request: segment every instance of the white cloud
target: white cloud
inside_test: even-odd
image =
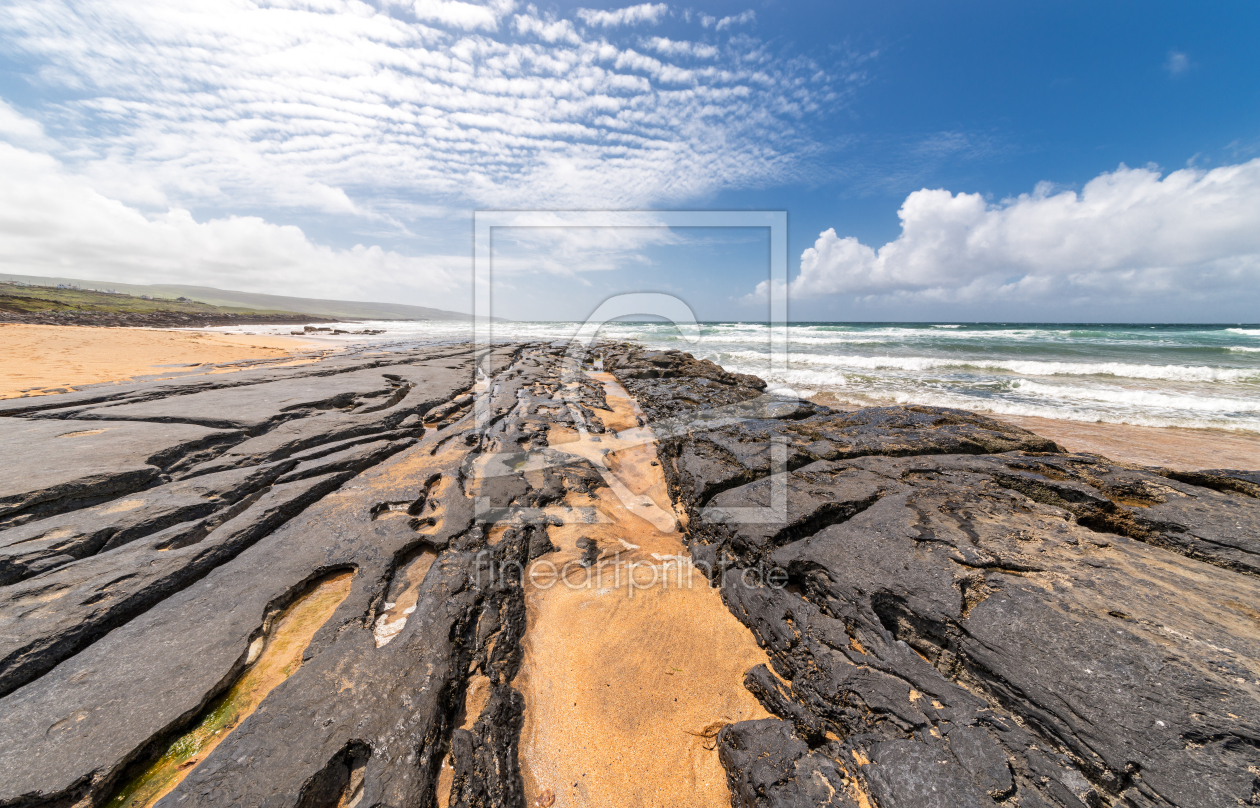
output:
[[[721,190],[792,182],[818,150],[801,120],[842,105],[853,82],[830,79],[818,64],[802,59],[772,62],[752,39],[717,50],[700,43],[676,43],[649,56],[634,49],[639,36],[609,28],[590,35],[567,20],[540,17],[532,7],[512,19],[513,37],[499,25],[516,4],[427,0],[376,8],[354,0],[259,4],[220,0],[175,4],[149,0],[15,0],[0,7],[0,31],[9,49],[50,92],[72,98],[29,110],[64,147],[66,167],[90,177],[109,195],[137,205],[314,211],[397,225],[421,204],[451,207],[644,207],[681,202]],[[647,4],[583,15],[600,26],[658,20],[668,11],[664,4]],[[695,54],[714,60],[697,68]]]
[[[632,49],[628,49],[618,54],[614,66],[617,70],[625,69],[649,73],[660,82],[673,85],[695,83],[698,75],[691,70],[664,63],[652,57],[639,53]]]
[[[734,25],[749,23],[755,21],[755,12],[750,9],[736,15],[723,17],[719,19],[713,16],[703,15],[699,18],[703,27],[712,27],[719,32]]]
[[[1093,301],[1146,299],[1227,300],[1246,289],[1250,295],[1260,288],[1260,163],[1259,159],[1206,171],[1188,168],[1162,176],[1155,168],[1120,168],[1089,181],[1080,193],[1056,190],[1044,182],[1032,193],[991,205],[981,195],[924,189],[910,194],[900,208],[901,236],[877,249],[827,229],[801,257],[801,271],[788,287],[794,299],[840,294],[887,300],[956,302],[1066,300]],[[764,281],[747,300],[763,298],[767,290]]]
[[[545,22],[537,17],[527,14],[515,16],[513,23],[513,29],[517,32],[523,34],[532,34],[549,43],[563,42],[574,45],[580,45],[582,41],[575,30],[571,20],[556,20]]]
[[[654,37],[642,41],[643,45],[667,57],[691,56],[704,59],[711,59],[718,55],[718,49],[713,45],[695,42],[674,40],[663,37]]]
[[[1190,66],[1190,60],[1186,53],[1173,50],[1169,52],[1164,67],[1171,75],[1176,76],[1185,72]]]
[[[669,7],[654,3],[563,18],[513,0],[386,0],[372,5],[356,0],[14,0],[0,4],[0,36],[20,78],[40,87],[41,100],[19,111],[0,101],[0,137],[17,147],[5,153],[0,194],[0,266],[11,273],[139,282],[190,282],[261,291],[347,298],[382,298],[465,309],[469,263],[463,229],[450,227],[451,215],[471,209],[632,209],[681,204],[725,189],[787,184],[808,175],[822,147],[812,138],[808,117],[841,108],[857,82],[803,56],[780,61],[752,36],[734,37],[720,45],[660,38],[645,40],[643,25],[665,19]],[[551,245],[522,237],[519,271],[586,272],[633,265],[658,236],[624,244],[569,235]],[[329,228],[319,235],[277,222],[313,220]]]
[[[415,0],[412,10],[418,20],[433,22],[463,30],[488,29],[497,29],[499,18],[511,11],[515,6],[514,0],[494,0],[486,5],[458,0]]]
[[[738,15],[725,17],[717,21],[714,29],[720,31],[733,25],[745,24],[755,20],[755,12],[752,10],[747,10]]]
[[[340,250],[312,242],[299,227],[277,225],[256,217],[231,216],[198,223],[187,210],[173,208],[150,216],[95,191],[84,178],[67,172],[53,157],[0,143],[0,218],[0,268],[6,273],[41,276],[64,276],[103,281],[143,283],[188,283],[271,293],[345,299],[378,299],[384,289],[395,289],[414,301],[467,310],[466,292],[470,261],[469,256],[410,257],[375,246],[360,245]]]
[[[609,11],[586,9],[578,9],[576,15],[588,25],[603,27],[612,27],[626,25],[634,25],[643,23],[656,24],[668,11],[668,5],[663,3],[657,4],[638,4],[637,5]]]
[[[556,214],[552,224],[538,224],[547,220],[535,214],[530,216],[533,225],[525,227],[504,226],[495,228],[494,265],[496,276],[541,273],[574,277],[580,282],[587,283],[579,276],[584,273],[618,270],[647,263],[641,252],[647,247],[682,243],[682,238],[669,227],[615,226],[615,212],[608,214],[609,226],[577,227],[565,224],[563,216]]]
[[[46,148],[52,144],[51,140],[47,137],[42,126],[36,121],[25,116],[6,102],[0,97],[0,139],[21,145],[27,145]]]

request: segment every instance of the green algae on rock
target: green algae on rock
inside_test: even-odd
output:
[[[342,571],[326,577],[281,613],[268,635],[256,639],[249,649],[248,667],[228,692],[211,703],[192,729],[176,738],[161,757],[119,791],[107,804],[108,808],[147,808],[167,794],[233,730],[252,713],[270,692],[300,667],[303,653],[315,633],[332,615],[349,593],[354,572]]]

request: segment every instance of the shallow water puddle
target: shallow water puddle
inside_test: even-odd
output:
[[[61,438],[80,437],[102,434],[111,428],[104,428],[102,429],[83,430],[68,432],[55,437]]]
[[[137,808],[151,806],[168,793],[234,729],[258,707],[266,696],[300,667],[303,653],[316,631],[327,621],[350,592],[354,572],[344,571],[327,577],[281,613],[267,636],[258,638],[249,649],[250,664],[227,693],[213,701],[205,710],[193,728],[173,741],[162,756],[147,769],[129,783],[107,804],[109,808]]]
[[[712,738],[723,724],[770,716],[741,683],[746,670],[768,660],[747,629],[735,619],[701,573],[693,568],[668,495],[651,431],[640,425],[636,404],[610,374],[589,374],[605,385],[610,411],[596,411],[608,432],[601,434],[552,428],[548,439],[554,449],[591,460],[610,484],[591,496],[573,493],[555,511],[566,523],[548,530],[559,551],[540,559],[526,582],[527,620],[522,668],[512,684],[524,694],[526,706],[519,757],[529,805],[634,807],[651,805],[730,806],[730,795]]]
[[[400,566],[393,578],[384,606],[384,611],[379,615],[373,628],[377,647],[383,647],[402,631],[409,617],[415,610],[421,586],[437,555],[432,547],[424,545]]]

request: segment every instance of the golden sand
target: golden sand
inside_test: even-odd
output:
[[[1015,424],[1052,440],[1070,451],[1100,454],[1112,459],[1141,465],[1165,467],[1180,470],[1196,470],[1212,468],[1260,469],[1260,435],[1222,430],[1152,427],[1118,424],[1090,423],[1030,417],[1002,416],[1002,420]]]
[[[1223,430],[1141,426],[1125,424],[1095,423],[1025,416],[1001,415],[976,410],[979,414],[1019,426],[1057,443],[1068,451],[1098,454],[1115,461],[1187,471],[1215,468],[1260,469],[1260,435],[1247,432],[1234,432]],[[858,409],[826,393],[811,396],[810,401],[844,411]]]
[[[638,427],[637,406],[609,374],[591,374],[605,384],[611,411],[596,412],[606,426],[622,430],[595,435],[554,428],[549,436],[553,448],[589,459],[614,483],[591,496],[572,493],[557,511],[565,525],[549,529],[550,540],[560,549],[538,560],[526,582],[527,620],[522,668],[512,684],[524,694],[526,708],[520,744],[520,761],[529,805],[575,806],[730,806],[730,796],[713,738],[726,723],[769,717],[741,682],[747,670],[768,660],[746,627],[739,623],[691,562],[676,521],[649,432]],[[593,567],[578,562],[598,555]]]
[[[77,386],[107,382],[117,382],[144,376],[168,377],[215,370],[214,365],[245,360],[308,359],[299,352],[317,350],[315,343],[295,338],[135,328],[36,325],[0,323],[0,398],[74,390]]]

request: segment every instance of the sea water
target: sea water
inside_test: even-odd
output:
[[[1260,325],[1040,324],[1000,323],[795,323],[787,327],[787,352],[777,370],[771,366],[771,328],[759,323],[722,322],[701,324],[696,342],[666,323],[618,322],[604,326],[600,338],[637,341],[655,349],[679,349],[716,362],[731,371],[756,374],[774,386],[806,397],[825,392],[833,400],[853,405],[922,404],[958,407],[1003,415],[1025,415],[1081,421],[1225,429],[1260,433]],[[377,337],[349,336],[340,339],[395,344],[468,339],[472,331],[466,322],[373,322],[341,325],[347,330],[386,329]],[[492,324],[494,340],[568,339],[578,330],[575,322],[508,322]],[[292,326],[248,327],[234,330],[287,334]]]

